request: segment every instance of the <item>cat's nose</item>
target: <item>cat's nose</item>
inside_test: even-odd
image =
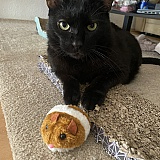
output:
[[[78,51],[82,46],[83,45],[81,41],[74,41],[72,44],[74,48],[74,49],[77,53]]]

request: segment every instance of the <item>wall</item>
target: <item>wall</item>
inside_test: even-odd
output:
[[[46,4],[46,0],[0,0],[0,18],[15,19],[30,20],[34,20],[35,16],[37,16],[43,18],[48,18],[48,8]],[[118,25],[118,26],[122,27],[123,23],[124,16],[123,15],[111,14],[111,21]],[[131,28],[133,29],[134,27],[134,21]]]
[[[42,18],[47,18],[48,16],[48,8],[46,4],[46,0],[0,0],[0,18],[15,19],[32,20],[34,20],[34,17],[37,16],[41,17]]]

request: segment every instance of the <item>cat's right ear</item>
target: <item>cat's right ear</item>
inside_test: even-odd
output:
[[[106,7],[107,11],[110,11],[112,6],[113,0],[103,0]]]
[[[57,6],[60,1],[61,0],[46,0],[46,1],[48,8],[53,8]]]

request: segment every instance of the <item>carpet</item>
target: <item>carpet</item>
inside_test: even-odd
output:
[[[42,160],[46,159],[65,160],[105,160],[109,160],[113,158],[105,151],[100,143],[95,143],[95,136],[91,133],[85,143],[80,147],[68,153],[52,153],[42,141],[40,133],[40,126],[47,112],[55,105],[63,103],[62,96],[56,87],[47,79],[45,75],[40,72],[37,65],[40,55],[46,54],[47,45],[47,41],[38,35],[35,29],[35,23],[28,21],[4,20],[0,19],[0,29],[1,33],[0,38],[1,43],[0,46],[0,99],[3,112],[5,117],[6,127],[14,160]],[[159,66],[146,65],[142,65],[140,72],[134,82],[127,86],[118,86],[112,89],[108,94],[105,102],[101,109],[97,109],[97,111],[89,114],[94,122],[104,127],[106,134],[110,136],[113,140],[119,141],[121,148],[128,152],[129,151],[138,157],[144,157],[144,159],[152,160],[156,160],[160,159],[160,145],[159,147],[160,137],[159,132],[160,126],[159,121],[160,123],[160,87],[159,83],[160,75],[160,70]]]
[[[117,159],[130,159],[131,157],[135,160],[140,158],[145,159],[146,156],[142,155],[147,155],[151,158],[150,152],[154,149],[154,154],[159,154],[159,149],[155,146],[158,146],[159,142],[157,129],[160,123],[158,117],[157,113],[159,113],[159,106],[154,106],[148,101],[139,97],[136,93],[131,93],[123,86],[117,86],[110,90],[103,105],[88,113],[90,120],[94,125],[91,130],[95,135],[97,142],[101,142],[104,150]],[[40,70],[44,73],[47,77],[57,88],[62,95],[63,93],[63,85],[60,80],[56,77],[55,73],[51,71],[51,68],[47,61],[47,56],[40,56],[39,65]],[[152,134],[157,136],[151,138],[150,132],[151,128],[156,132]],[[150,119],[150,113],[151,109],[155,118],[153,118],[151,123]],[[82,93],[85,87],[84,85],[82,87]],[[144,115],[139,117],[139,113]],[[145,121],[146,123],[141,123]],[[149,125],[147,122],[150,122]]]

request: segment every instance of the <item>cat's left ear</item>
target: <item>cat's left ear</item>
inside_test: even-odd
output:
[[[62,0],[46,0],[47,5],[49,8],[53,8],[57,6],[60,2]]]
[[[110,11],[112,6],[113,0],[103,0],[106,7],[107,11]]]

